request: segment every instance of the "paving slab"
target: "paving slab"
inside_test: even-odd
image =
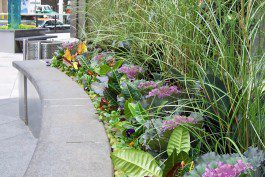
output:
[[[3,140],[0,140],[1,144],[0,145],[0,169],[1,177],[22,177],[24,174],[32,157],[32,155],[35,149],[37,141],[36,140],[31,134],[28,129],[25,133]]]

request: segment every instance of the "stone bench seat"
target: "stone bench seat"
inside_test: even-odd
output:
[[[23,100],[21,100],[20,110],[21,118],[26,121],[33,134],[38,140],[36,148],[24,176],[27,177],[109,177],[113,176],[113,169],[110,157],[110,146],[103,124],[99,121],[94,109],[93,105],[89,97],[77,83],[60,71],[55,68],[47,67],[44,61],[36,60],[20,61],[13,62],[13,66],[20,71],[20,98],[26,97],[28,101],[25,107]],[[30,89],[30,84],[37,94],[37,97],[31,96],[34,91]],[[27,86],[23,88],[23,84]]]

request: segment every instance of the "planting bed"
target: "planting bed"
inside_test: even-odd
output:
[[[197,99],[204,93],[204,90],[198,86],[196,82],[190,82],[180,79],[170,79],[170,75],[162,76],[159,70],[153,71],[149,66],[144,64],[138,65],[131,63],[124,58],[124,53],[129,49],[119,47],[118,50],[113,46],[101,47],[92,43],[80,42],[81,43],[64,44],[60,50],[56,53],[50,65],[58,68],[80,84],[89,95],[93,102],[100,119],[104,124],[109,137],[112,150],[111,156],[115,169],[115,176],[152,176],[157,177],[168,176],[195,176],[214,177],[216,174],[229,177],[254,175],[255,176],[261,176],[264,172],[265,155],[263,151],[253,147],[247,149],[241,154],[239,149],[233,141],[228,138],[230,145],[224,148],[212,137],[210,130],[204,129],[211,126],[209,123],[210,118],[196,106],[192,107],[190,104]],[[172,72],[176,72],[173,67],[168,66],[168,70]],[[211,137],[208,141],[201,140],[208,136]],[[189,84],[189,88],[185,88],[185,84]],[[217,122],[210,122],[217,125]],[[210,152],[215,149],[216,152]],[[221,152],[219,156],[217,152]]]

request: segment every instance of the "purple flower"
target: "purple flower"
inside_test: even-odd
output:
[[[239,174],[249,169],[253,170],[254,169],[252,165],[249,163],[245,164],[240,158],[238,161],[237,159],[237,162],[234,166],[238,174]]]
[[[203,177],[235,177],[239,175],[249,169],[253,169],[252,165],[250,164],[246,164],[241,160],[239,159],[235,165],[227,164],[226,164],[222,162],[217,162],[218,167],[214,169],[210,168],[207,166],[203,175]]]
[[[95,56],[94,59],[96,60],[100,60],[106,55],[103,54],[99,54]]]
[[[174,115],[173,119],[164,121],[162,127],[162,131],[165,132],[167,130],[172,130],[176,128],[178,126],[184,123],[189,123],[196,124],[197,122],[194,118],[190,117],[182,116],[177,116],[179,115],[175,116]]]
[[[158,87],[158,84],[156,82],[152,81],[143,81],[139,83],[138,86],[139,89],[153,89]]]
[[[126,131],[126,137],[130,138],[130,137],[134,132],[135,134],[135,130],[132,128],[128,129]]]
[[[129,78],[128,79],[134,80],[137,75],[138,74],[143,72],[143,70],[140,66],[132,65],[123,65],[122,67],[118,69],[119,74],[120,73],[122,73],[127,74],[125,75]]]
[[[147,94],[147,98],[155,96],[158,96],[158,98],[165,98],[170,96],[175,93],[180,93],[179,89],[177,88],[179,87],[173,86],[161,86],[163,87],[156,88],[150,91],[148,95]]]
[[[51,66],[51,65],[50,61],[45,61],[46,65],[47,66]]]
[[[70,44],[68,47],[69,50],[72,50],[74,46],[73,44]]]

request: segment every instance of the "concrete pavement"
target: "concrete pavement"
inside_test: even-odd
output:
[[[18,112],[18,74],[17,70],[12,67],[12,61],[22,60],[22,54],[0,53],[0,177],[22,177],[24,174],[31,159],[36,146],[37,140],[33,136],[24,122],[20,120]]]

